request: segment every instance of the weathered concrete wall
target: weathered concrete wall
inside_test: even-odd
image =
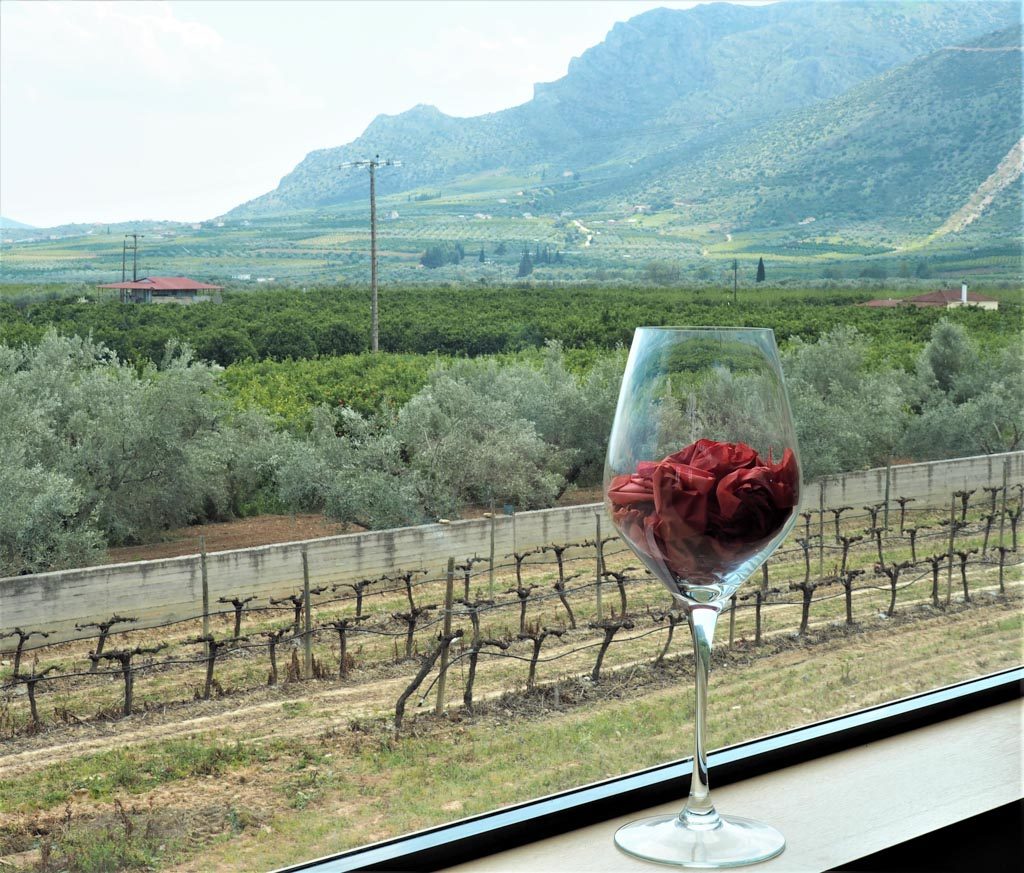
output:
[[[206,569],[211,609],[221,608],[216,602],[220,596],[281,596],[302,588],[302,549],[307,551],[312,586],[377,577],[401,569],[426,569],[438,577],[450,555],[461,561],[472,556],[489,556],[492,521],[487,519],[470,520],[340,536],[207,554]],[[101,620],[115,613],[139,617],[140,623],[149,624],[202,614],[202,562],[199,555],[0,579],[0,632],[16,627],[50,630],[56,639],[76,637],[74,623]],[[1024,482],[1024,452],[893,467],[889,471],[889,498],[915,497],[914,507],[947,505],[953,491],[1002,484],[1005,468],[1010,484]],[[524,550],[547,544],[594,539],[596,514],[601,513],[604,536],[613,531],[600,503],[501,516],[493,520],[496,562],[501,564],[514,549]],[[857,508],[882,501],[886,492],[886,468],[835,476],[805,486],[803,504],[809,510],[847,505]]]
[[[492,520],[478,519],[346,535],[207,554],[205,563],[211,611],[225,609],[216,600],[222,596],[280,596],[302,589],[302,549],[307,551],[311,587],[375,577],[405,569],[426,569],[439,577],[450,555],[459,562],[476,555],[489,556]],[[74,623],[106,619],[114,613],[133,616],[146,625],[202,614],[202,558],[193,556],[87,568],[0,579],[0,628],[40,628],[53,632],[55,639],[76,637]],[[513,517],[499,516],[493,520],[496,564],[508,563],[504,557],[517,548],[524,550],[551,543],[566,543],[594,537],[597,504],[520,513]]]
[[[1009,484],[1024,482],[1024,451],[943,461],[894,466],[889,469],[890,482],[888,492],[891,500],[901,497],[915,498],[915,507],[930,506],[948,506],[953,491],[979,489],[987,485],[1002,485],[1005,470]],[[818,486],[823,490],[825,507],[852,506],[856,508],[883,501],[886,493],[886,467],[822,479]],[[805,493],[809,501],[814,492],[810,487]]]

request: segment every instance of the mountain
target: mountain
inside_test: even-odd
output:
[[[560,180],[566,173],[586,182],[575,203],[626,202],[650,189],[652,173],[682,174],[691,163],[756,137],[764,128],[801,111],[812,111],[876,79],[916,58],[1019,23],[1019,5],[999,2],[872,3],[785,2],[761,7],[708,4],[685,10],[656,9],[614,26],[604,41],[571,61],[566,77],[536,86],[533,99],[520,106],[472,118],[453,118],[430,106],[418,106],[396,116],[378,116],[352,144],[312,152],[272,191],[231,211],[230,217],[261,216],[341,204],[366,195],[364,174],[339,172],[340,163],[379,153],[405,161],[379,177],[381,195],[441,186],[482,173],[509,176],[535,174]]]
[[[727,211],[734,227],[789,224],[808,219],[847,226],[884,216],[891,231],[937,228],[964,206],[970,215],[1015,196],[1012,174],[1020,175],[1021,109],[1021,29],[1020,25],[972,40],[962,40],[888,72],[841,95],[750,130],[724,144],[707,149],[697,160],[652,171],[641,196],[649,200],[671,196],[689,202],[688,220],[712,219]],[[971,207],[972,196],[981,186],[977,207]],[[987,188],[982,186],[993,173],[996,177]],[[991,203],[981,204],[989,192]]]
[[[1,215],[0,216],[0,229],[12,229],[31,230],[35,229],[33,226],[20,222],[14,220]]]

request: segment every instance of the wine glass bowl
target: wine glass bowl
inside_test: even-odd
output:
[[[631,855],[678,866],[707,867],[739,866],[772,857],[784,849],[784,838],[773,828],[753,821],[719,815],[712,804],[707,783],[704,722],[711,647],[717,615],[737,589],[781,543],[796,521],[800,492],[800,466],[796,437],[773,332],[766,329],[734,328],[637,328],[622,383],[605,466],[605,504],[614,526],[650,572],[662,581],[686,615],[695,644],[696,714],[694,769],[689,800],[681,814],[634,822],[616,832],[616,844]]]

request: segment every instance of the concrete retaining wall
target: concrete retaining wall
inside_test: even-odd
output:
[[[223,609],[216,602],[220,596],[280,596],[302,589],[302,550],[307,550],[311,586],[372,578],[401,569],[424,568],[439,577],[449,556],[461,561],[474,555],[488,556],[493,525],[497,564],[514,550],[594,538],[596,515],[600,512],[604,536],[613,531],[600,503],[520,513],[513,517],[470,520],[339,536],[207,554],[206,569],[211,610]],[[56,640],[76,637],[75,623],[106,619],[115,613],[137,617],[146,625],[202,614],[202,557],[194,556],[103,566],[0,579],[0,632],[16,627],[48,630]],[[804,507],[812,510],[847,505],[857,508],[884,500],[888,476],[890,497],[915,497],[914,509],[929,505],[947,505],[953,491],[1002,484],[1005,470],[1010,484],[1024,482],[1024,452],[994,455],[863,471],[829,478],[804,486]]]

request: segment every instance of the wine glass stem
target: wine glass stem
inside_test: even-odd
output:
[[[708,778],[706,747],[706,723],[707,689],[713,638],[720,609],[718,606],[690,606],[686,613],[694,646],[695,680],[695,743],[690,794],[686,805],[679,817],[687,827],[707,830],[717,827],[721,821],[711,799]]]

